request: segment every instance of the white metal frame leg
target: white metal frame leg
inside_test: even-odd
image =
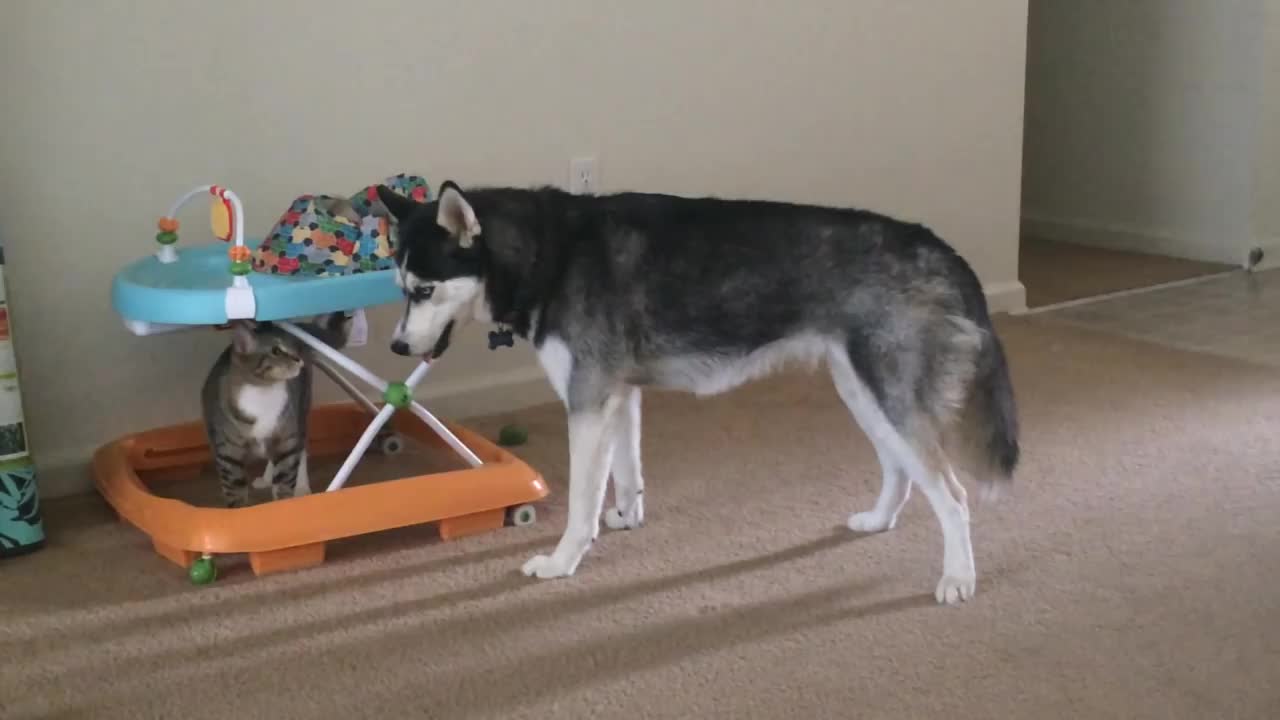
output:
[[[342,488],[376,437],[398,408],[388,403],[378,408],[344,378],[340,380],[336,368],[326,366],[325,359],[346,370],[383,394],[391,384],[291,322],[281,321],[275,324],[305,343],[323,357],[318,363],[324,371],[359,402],[376,414],[325,491],[331,492]],[[473,468],[483,464],[479,457],[459,439],[439,420],[419,403],[411,400],[407,408],[423,421]],[[411,396],[414,389],[425,377],[431,365],[422,360],[403,383]]]
[[[373,419],[328,486],[325,492],[330,492],[341,489],[368,448],[383,426],[396,411],[396,407],[386,404]]]

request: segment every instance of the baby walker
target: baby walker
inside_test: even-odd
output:
[[[387,381],[288,320],[401,301],[385,242],[380,265],[368,271],[293,273],[254,271],[253,251],[245,244],[242,205],[235,192],[210,184],[186,192],[158,222],[158,251],[129,265],[114,277],[111,298],[127,329],[138,337],[223,324],[236,319],[270,320],[315,350],[317,366],[356,402],[317,407],[311,412],[307,453],[312,456],[347,453],[346,458],[324,492],[233,509],[201,507],[153,494],[143,482],[190,476],[212,461],[202,422],[194,422],[128,435],[100,447],[93,460],[94,484],[120,517],[150,536],[156,553],[189,570],[192,581],[202,585],[215,579],[214,555],[247,553],[255,576],[321,564],[330,540],[434,521],[443,540],[502,527],[507,522],[523,526],[535,521],[534,503],[549,494],[541,476],[511,453],[466,428],[442,421],[413,399],[413,390],[424,379],[431,365],[424,359],[404,381]],[[386,454],[400,451],[402,436],[448,446],[466,462],[468,469],[428,474],[344,488],[344,484],[375,440]],[[211,224],[217,241],[201,246],[178,249],[178,211],[194,197],[211,197]],[[339,368],[381,393],[381,407],[361,393]]]

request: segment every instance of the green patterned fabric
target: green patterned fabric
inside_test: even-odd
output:
[[[28,458],[0,464],[0,555],[10,554],[37,547],[44,541],[44,535],[40,512],[39,497],[35,481],[35,467]]]

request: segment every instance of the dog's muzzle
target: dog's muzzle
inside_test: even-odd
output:
[[[440,336],[435,343],[433,349],[423,357],[426,360],[433,360],[440,357],[450,345],[451,333],[454,326],[454,321],[450,321],[445,327]],[[405,340],[397,339],[390,344],[390,348],[393,353],[403,356],[409,356],[413,355],[411,346]]]

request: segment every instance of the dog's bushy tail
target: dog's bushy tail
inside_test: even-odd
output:
[[[1013,387],[1003,346],[993,329],[988,328],[979,355],[975,374],[968,394],[963,421],[965,428],[963,434],[967,441],[967,459],[984,498],[994,498],[1010,485],[1020,460],[1019,423]]]

